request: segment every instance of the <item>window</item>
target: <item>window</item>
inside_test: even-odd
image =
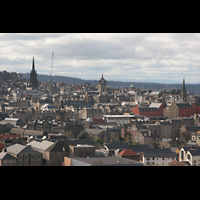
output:
[[[187,159],[191,160],[190,159],[190,154],[187,154]]]
[[[181,158],[183,161],[183,153],[185,152],[181,151]]]
[[[31,159],[34,160],[34,156],[31,156]]]
[[[28,160],[28,156],[25,156],[25,160],[27,161]]]
[[[163,161],[165,158],[162,158]]]
[[[4,160],[5,165],[7,162],[7,160]]]

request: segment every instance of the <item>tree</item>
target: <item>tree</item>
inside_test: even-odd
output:
[[[86,134],[85,135],[84,133],[80,135],[79,138],[80,139],[87,139],[88,138]]]
[[[103,146],[104,143],[103,140],[99,139],[101,138],[96,138],[95,141]]]
[[[75,134],[70,131],[68,131],[63,134],[70,139],[71,139],[75,138]]]

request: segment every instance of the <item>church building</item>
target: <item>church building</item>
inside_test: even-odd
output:
[[[32,71],[30,73],[30,85],[32,88],[33,89],[38,89],[38,86],[37,73],[35,70],[34,57],[33,58],[32,67]]]

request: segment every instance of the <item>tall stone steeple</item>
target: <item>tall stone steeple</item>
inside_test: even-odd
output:
[[[185,79],[184,77],[183,82],[181,93],[181,97],[183,102],[187,102],[187,93],[185,85]]]
[[[32,71],[30,73],[30,85],[32,88],[33,89],[38,89],[37,73],[35,70],[35,67],[34,58],[33,56],[32,69]]]

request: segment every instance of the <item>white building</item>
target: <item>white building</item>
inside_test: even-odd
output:
[[[176,159],[176,154],[175,152],[171,152],[161,151],[164,149],[155,149],[155,151],[146,153],[143,154],[143,164],[149,166],[168,166],[169,163]]]
[[[135,119],[135,115],[103,115],[103,119],[106,120],[107,120],[108,123],[116,123],[118,125],[122,124],[126,124],[130,123],[130,120]]]
[[[179,151],[179,155],[180,161],[184,162],[188,162],[191,164],[189,165],[196,166],[200,166],[200,147],[196,147],[196,146],[194,147],[185,147],[181,148],[180,153]]]

